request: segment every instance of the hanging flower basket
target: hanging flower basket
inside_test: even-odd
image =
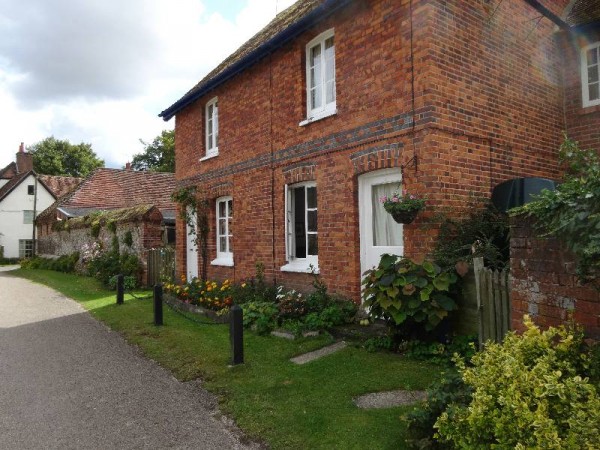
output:
[[[414,209],[410,210],[400,210],[392,212],[391,214],[393,218],[397,223],[404,224],[408,224],[412,223],[415,219],[419,211],[418,209]]]
[[[406,224],[412,223],[421,209],[425,208],[426,199],[418,197],[417,195],[408,193],[405,189],[402,193],[396,192],[389,196],[384,196],[380,198],[380,201],[383,205],[386,211],[391,215],[397,223]]]

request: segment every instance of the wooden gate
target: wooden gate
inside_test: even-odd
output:
[[[148,259],[147,264],[148,270],[147,281],[148,286],[153,286],[156,284],[166,281],[173,281],[175,274],[175,252],[173,248],[167,247],[161,248],[150,249],[148,252]]]
[[[485,267],[483,263],[483,258],[474,258],[474,267],[477,297],[477,306],[479,318],[479,341],[480,345],[489,340],[497,342],[501,342],[506,334],[510,329],[511,306],[510,305],[510,288],[509,271],[507,267],[501,271],[495,271]]]

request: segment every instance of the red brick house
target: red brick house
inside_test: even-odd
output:
[[[588,47],[578,38],[569,38],[570,24],[561,19],[574,7],[566,0],[539,2],[535,0],[471,1],[407,0],[302,0],[286,10],[204,78],[185,95],[159,115],[165,120],[176,118],[176,176],[178,187],[196,186],[211,203],[208,277],[240,279],[254,275],[256,262],[264,263],[267,279],[301,289],[310,285],[310,266],[316,268],[331,291],[359,300],[361,272],[378,262],[379,255],[386,251],[423,259],[431,249],[438,230],[431,220],[437,211],[465,204],[472,194],[488,196],[495,185],[510,178],[529,176],[558,177],[557,151],[565,129],[589,145],[598,141],[598,97],[593,72],[586,80],[589,98],[582,109],[581,60],[584,54],[593,70],[595,60],[580,48],[598,52],[598,39],[592,36]],[[428,208],[411,224],[402,226],[388,219],[377,198],[399,187],[428,196]],[[187,236],[185,222],[177,221],[178,272],[196,276],[200,262]]]

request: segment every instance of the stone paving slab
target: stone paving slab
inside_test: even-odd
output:
[[[292,358],[290,361],[296,364],[302,365],[325,356],[336,352],[346,347],[347,345],[345,341],[341,341],[336,343],[308,353]]]
[[[412,404],[426,400],[426,391],[420,391],[395,390],[397,391],[392,391],[373,393],[363,395],[354,399],[354,403],[360,408],[365,409],[377,409],[394,407]]]

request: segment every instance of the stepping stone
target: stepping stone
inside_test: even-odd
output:
[[[289,361],[301,365],[312,361],[318,359],[322,357],[336,352],[346,347],[348,345],[343,341],[336,343],[331,345],[293,358]]]
[[[425,391],[395,390],[397,391],[390,391],[366,394],[356,398],[353,400],[356,406],[363,409],[380,409],[412,404],[426,400],[427,395]]]

